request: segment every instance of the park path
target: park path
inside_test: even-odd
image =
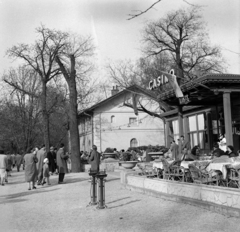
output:
[[[228,217],[193,206],[166,200],[145,195],[127,190],[120,184],[119,173],[116,172],[108,173],[106,185],[106,204],[109,208],[99,210],[94,206],[86,207],[90,200],[90,185],[88,173],[70,173],[65,176],[65,180],[66,184],[60,185],[57,184],[57,176],[51,176],[51,186],[38,187],[37,190],[28,191],[28,184],[24,182],[24,171],[19,172],[13,171],[12,177],[9,177],[9,183],[4,186],[0,186],[0,232],[26,232],[30,231],[35,232],[92,232],[149,232],[153,231],[166,232],[228,232],[233,231],[240,232],[240,227],[239,218]]]

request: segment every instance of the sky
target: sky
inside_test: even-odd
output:
[[[66,31],[70,31],[82,35],[91,35],[94,39],[94,43],[97,48],[97,61],[100,70],[103,70],[107,63],[122,60],[134,60],[142,56],[141,49],[141,32],[146,22],[151,21],[155,21],[163,16],[168,12],[173,10],[177,10],[182,7],[187,7],[191,4],[198,4],[203,6],[202,9],[203,18],[207,23],[207,29],[212,44],[220,45],[223,49],[223,54],[228,64],[228,73],[240,74],[240,61],[239,57],[240,47],[240,0],[187,0],[188,4],[183,0],[163,0],[152,9],[138,18],[127,20],[129,18],[128,14],[134,13],[138,10],[146,10],[155,0],[58,0],[0,0],[0,76],[11,67],[15,67],[18,63],[10,59],[5,55],[7,49],[20,43],[32,44],[36,38],[35,29],[42,24],[51,29],[56,29]]]

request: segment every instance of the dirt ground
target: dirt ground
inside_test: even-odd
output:
[[[9,183],[4,186],[0,186],[0,213],[1,217],[0,228],[1,232],[16,232],[20,231],[47,232],[105,232],[146,232],[156,231],[165,232],[211,232],[228,232],[233,231],[240,232],[240,227],[239,218],[229,217],[186,204],[174,202],[152,197],[127,190],[120,184],[119,173],[116,172],[108,173],[106,185],[106,202],[107,208],[99,210],[94,206],[86,207],[90,201],[90,185],[88,173],[67,174],[65,177],[65,184],[61,185],[56,184],[58,180],[56,175],[52,176],[50,180],[52,185],[48,186],[39,187],[35,190],[28,191],[28,184],[24,182],[24,171],[18,172],[14,170],[11,177],[9,177]]]

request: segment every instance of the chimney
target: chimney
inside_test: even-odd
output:
[[[114,85],[112,91],[111,89],[111,94],[112,96],[118,93],[119,91],[117,84],[115,89],[115,87]]]

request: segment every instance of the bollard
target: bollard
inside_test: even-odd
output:
[[[97,174],[98,182],[98,204],[97,209],[103,209],[107,207],[105,204],[105,183],[104,178],[107,177],[106,171],[104,170],[105,171],[101,171]]]
[[[96,187],[97,183],[96,178],[97,172],[92,172],[90,168],[89,176],[90,175],[92,177],[91,184],[90,194],[91,200],[88,206],[93,205],[97,205],[97,196],[96,192],[97,188]]]

